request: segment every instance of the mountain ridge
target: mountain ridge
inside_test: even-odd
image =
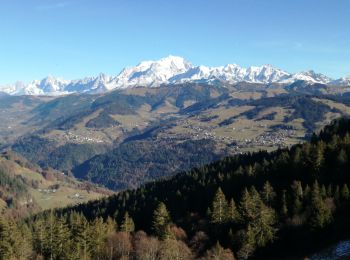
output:
[[[86,77],[82,79],[72,80],[66,80],[62,78],[56,78],[50,75],[42,80],[35,80],[27,84],[20,82],[8,85],[0,86],[0,91],[12,95],[52,95],[52,96],[76,93],[86,93],[90,94],[107,92],[112,90],[139,87],[158,87],[164,85],[173,85],[185,83],[211,83],[219,81],[223,84],[235,84],[240,82],[270,84],[275,83],[288,85],[298,81],[326,84],[337,86],[350,85],[350,77],[344,77],[335,80],[312,70],[300,72],[292,74],[271,65],[253,66],[246,68],[241,67],[236,64],[228,64],[224,66],[214,67],[209,67],[202,65],[196,66],[181,57],[173,56],[169,56],[156,61],[144,61],[133,67],[126,67],[116,76],[109,76],[102,73],[95,77]]]

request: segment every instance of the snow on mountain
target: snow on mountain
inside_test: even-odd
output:
[[[56,78],[49,76],[40,81],[36,79],[28,84],[24,84],[23,82],[16,82],[15,84],[11,85],[4,86],[0,86],[0,91],[7,93],[11,95],[44,95],[48,93],[52,95],[60,95],[65,93],[64,87],[70,82],[61,78]]]
[[[349,86],[350,84],[350,76],[348,77],[343,77],[341,78],[330,82],[331,85],[340,86]]]
[[[65,86],[65,90],[69,93],[101,93],[106,92],[112,90],[116,88],[115,82],[113,82],[113,77],[109,76],[102,73],[95,77],[88,77],[80,80],[76,80],[72,81],[68,84]]]
[[[190,69],[184,73],[176,76],[170,79],[170,83],[188,82],[195,81],[203,81],[213,79],[217,79],[231,83],[235,83],[245,81],[255,83],[266,83],[277,82],[290,76],[290,74],[279,69],[275,69],[270,65],[266,65],[259,67],[255,67],[243,68],[235,64],[227,64],[229,65],[218,67],[208,67],[202,66],[194,67]]]
[[[281,81],[283,83],[292,83],[299,80],[308,82],[313,83],[317,83],[326,84],[332,81],[332,79],[322,74],[317,73],[312,70],[308,70],[310,71],[305,71],[294,74],[290,77],[286,79]]]
[[[260,83],[265,84],[273,83],[290,84],[300,80],[312,83],[317,83],[339,85],[350,85],[350,78],[342,78],[337,80],[333,80],[322,74],[318,74],[311,70],[294,74],[289,73],[269,65],[257,66],[252,66],[248,68],[243,68],[236,64],[229,64],[225,66],[214,67],[198,66],[194,66],[183,58],[175,56],[169,56],[156,61],[143,61],[136,66],[123,69],[118,76],[113,77],[103,74],[101,74],[96,77],[89,77],[77,80],[70,81],[50,76],[40,81],[36,80],[26,84],[19,82],[12,85],[0,86],[0,92],[7,93],[13,95],[59,95],[73,93],[101,93],[116,89],[120,89],[139,86],[146,87],[158,87],[162,85],[171,85],[189,82],[204,82],[211,83],[218,80],[225,83],[232,84],[240,82]]]
[[[252,67],[248,68],[246,74],[244,78],[244,81],[256,83],[267,83],[278,82],[287,78],[291,75],[279,69],[274,68],[270,65],[263,65],[265,66],[257,67]]]
[[[191,63],[180,57],[173,56],[169,56],[158,61],[145,61],[134,67],[124,69],[115,79],[116,87],[119,88],[123,88],[139,86],[143,86],[156,87],[170,82],[168,80],[176,75],[181,74],[187,71],[193,67]]]

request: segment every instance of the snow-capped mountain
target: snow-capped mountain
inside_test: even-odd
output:
[[[291,75],[291,77],[286,80],[290,83],[294,82],[299,80],[308,82],[313,83],[317,83],[326,84],[332,81],[332,79],[322,74],[317,73],[312,70],[310,70],[308,71],[301,72]]]
[[[332,85],[339,86],[350,86],[350,77],[342,77],[342,78],[335,80],[329,83]]]
[[[0,86],[0,92],[7,93],[13,95],[59,95],[73,93],[101,93],[116,89],[120,89],[134,87],[158,87],[162,85],[171,85],[190,82],[203,82],[210,83],[218,80],[224,84],[234,84],[240,82],[245,82],[267,84],[273,83],[290,84],[297,81],[305,81],[311,83],[316,83],[338,85],[350,85],[350,78],[342,78],[337,80],[333,80],[322,74],[315,73],[313,70],[292,74],[269,65],[258,66],[252,66],[248,68],[243,68],[236,64],[229,64],[225,66],[214,67],[200,66],[194,66],[183,58],[174,56],[169,56],[156,61],[144,61],[133,67],[128,67],[124,69],[116,76],[108,76],[102,73],[96,77],[89,77],[77,80],[66,80],[50,76],[40,81],[36,79],[28,84],[18,82],[12,85]]]
[[[174,56],[170,56],[156,61],[145,61],[134,67],[124,69],[114,80],[116,84],[117,88],[124,88],[138,86],[143,86],[156,87],[161,85],[170,83],[169,79],[177,75],[184,73],[189,70],[194,66],[183,58]]]
[[[112,90],[116,88],[115,84],[113,81],[113,77],[100,73],[97,77],[89,77],[79,80],[75,80],[70,82],[66,85],[65,90],[69,93],[101,93],[106,92]]]

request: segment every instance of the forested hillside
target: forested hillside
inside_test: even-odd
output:
[[[338,240],[349,237],[350,218],[349,171],[350,141],[350,120],[342,119],[334,122],[323,130],[318,136],[314,135],[310,142],[293,146],[289,149],[281,149],[271,153],[259,152],[226,158],[215,163],[183,173],[169,179],[147,184],[138,189],[126,191],[104,199],[52,212],[46,212],[29,219],[19,226],[24,227],[28,225],[31,231],[26,231],[32,242],[27,245],[35,254],[54,259],[68,258],[133,259],[153,259],[157,257],[163,259],[189,259],[196,258],[211,259],[215,256],[225,259],[233,259],[233,254],[237,259],[274,257],[281,259],[292,256],[297,257],[306,256],[321,247]],[[0,246],[4,249],[4,243],[15,244],[8,239],[3,239]],[[12,248],[8,247],[6,252],[11,256]],[[8,232],[10,228],[2,228],[3,232]],[[47,239],[54,233],[53,240]],[[17,225],[11,225],[15,230]]]
[[[5,152],[0,154],[0,215],[10,218],[20,219],[43,210],[77,204],[82,202],[103,197],[112,194],[112,192],[87,182],[80,182],[73,178],[64,175],[60,172],[47,168],[43,169],[27,160],[21,156],[12,152]]]
[[[221,157],[260,150],[270,151],[292,145],[308,139],[313,132],[317,132],[334,119],[350,115],[350,97],[324,93],[313,89],[321,87],[331,90],[326,84],[321,86],[298,82],[291,87],[275,84],[267,85],[248,83],[238,83],[233,85],[183,84],[153,88],[134,88],[93,95],[74,94],[60,97],[1,97],[5,105],[0,112],[0,140],[5,148],[9,148],[42,167],[50,167],[85,180],[92,181],[118,191],[139,186],[149,181],[171,176],[178,172],[211,163]]]

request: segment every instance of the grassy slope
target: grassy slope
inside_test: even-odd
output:
[[[45,171],[36,166],[29,163],[24,159],[12,153],[5,153],[0,156],[0,170],[12,179],[14,179],[24,185],[23,190],[21,190],[21,195],[9,188],[3,195],[0,201],[0,208],[2,212],[16,211],[15,215],[27,214],[27,210],[34,211],[44,210],[54,208],[64,207],[70,205],[74,205],[103,197],[112,193],[111,192],[87,183],[80,182],[73,178],[65,176],[60,173],[51,170]],[[3,200],[7,198],[13,198],[15,202],[11,206]]]

